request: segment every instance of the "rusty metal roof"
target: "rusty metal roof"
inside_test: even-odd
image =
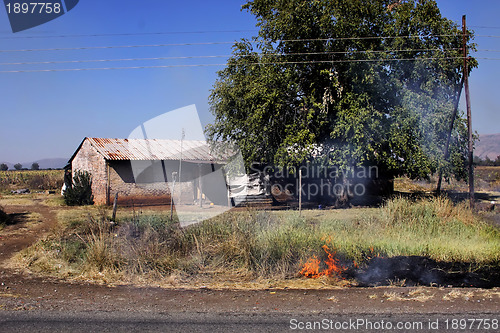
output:
[[[121,139],[99,138],[86,138],[95,149],[107,160],[177,160],[181,159],[181,140],[142,139]],[[203,163],[221,161],[215,158],[211,152],[210,146],[204,141],[182,140],[182,161]]]

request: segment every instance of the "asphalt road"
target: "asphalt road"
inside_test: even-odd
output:
[[[86,332],[244,332],[282,332],[305,331],[309,332],[320,331],[349,332],[498,332],[498,321],[500,317],[498,313],[450,314],[449,313],[380,315],[372,314],[338,315],[331,313],[309,315],[301,314],[273,314],[197,313],[169,314],[163,313],[95,312],[62,313],[44,312],[21,312],[5,311],[0,313],[0,332]]]

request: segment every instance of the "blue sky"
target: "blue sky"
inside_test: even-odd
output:
[[[222,66],[96,70],[61,72],[0,73],[0,101],[1,105],[0,136],[0,161],[26,162],[43,158],[61,157],[69,158],[84,137],[127,137],[133,129],[142,123],[165,112],[192,104],[196,104],[203,126],[211,121],[207,100],[218,71]],[[257,33],[254,16],[239,9],[245,1],[237,0],[202,1],[188,0],[179,2],[159,0],[135,1],[111,0],[81,0],[76,7],[65,15],[43,25],[15,34],[11,32],[5,10],[0,9],[0,71],[35,69],[54,69],[207,64],[224,64],[227,58],[162,59],[164,60],[17,65],[4,65],[10,63],[54,61],[203,56],[223,56],[231,54],[231,43],[243,37],[251,37]],[[500,60],[479,60],[480,66],[472,74],[470,79],[473,120],[473,128],[481,134],[500,133],[500,98],[498,79],[500,75]],[[468,25],[480,36],[500,36],[500,0],[437,0],[443,15],[458,22],[465,13]],[[217,44],[124,48],[45,51],[3,52],[9,50],[172,44],[213,43]],[[500,37],[476,37],[479,50],[500,50]],[[473,56],[500,59],[500,52],[480,51]],[[105,35],[101,36],[73,37],[90,34]]]

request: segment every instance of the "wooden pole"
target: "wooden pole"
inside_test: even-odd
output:
[[[170,207],[170,220],[173,221],[173,199],[175,187],[175,179],[177,172],[172,172],[172,178],[173,182],[171,194]]]
[[[202,172],[202,164],[198,164],[199,170],[199,207],[202,208],[203,204],[203,189]]]
[[[302,197],[302,170],[303,169],[299,168],[299,215],[301,215]]]
[[[106,197],[106,205],[109,206],[110,204],[110,168],[109,161],[106,161],[107,180]]]
[[[181,139],[180,155],[179,166],[179,199],[178,197],[177,204],[179,205],[181,204],[182,192],[182,188],[181,184],[182,178],[182,167],[183,149],[183,141],[185,136],[185,132],[184,128],[182,128]]]
[[[474,208],[474,180],[473,157],[473,141],[471,119],[471,107],[469,90],[468,75],[468,58],[467,41],[466,18],[464,14],[462,18],[463,32],[463,41],[464,71],[464,78],[465,92],[467,113],[468,135],[468,155],[469,159],[468,164],[469,171],[468,175],[469,185],[469,193],[470,209]]]
[[[116,192],[113,205],[112,216],[112,221],[115,222],[116,218],[117,207],[118,193],[119,192]]]

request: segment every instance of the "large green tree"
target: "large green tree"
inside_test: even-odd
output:
[[[252,0],[242,7],[257,17],[259,35],[252,40],[242,40],[234,45],[233,54],[224,69],[219,72],[210,99],[210,105],[216,121],[205,129],[210,139],[227,141],[238,144],[247,163],[260,162],[282,165],[300,165],[314,158],[339,166],[377,165],[388,175],[407,175],[413,178],[427,177],[441,168],[446,176],[454,175],[459,178],[465,176],[466,140],[464,121],[462,115],[456,119],[451,142],[449,163],[442,159],[446,138],[462,76],[462,31],[454,22],[441,16],[437,3],[432,0]],[[470,59],[469,68],[476,66],[475,59]]]

